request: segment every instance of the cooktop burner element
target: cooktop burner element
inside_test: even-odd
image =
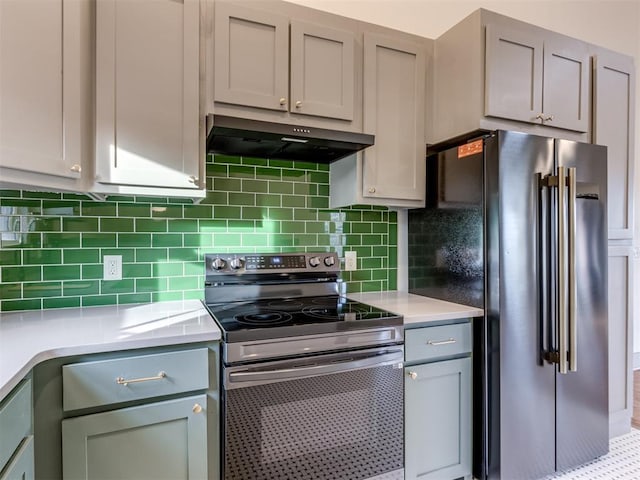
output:
[[[292,317],[289,313],[275,311],[274,312],[252,313],[235,315],[234,319],[241,324],[247,325],[264,326],[283,324],[289,322]]]

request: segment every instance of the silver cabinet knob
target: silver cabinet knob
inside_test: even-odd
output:
[[[189,177],[189,182],[195,184],[197,184],[199,179],[198,178],[198,177],[192,175],[192,176]]]
[[[302,101],[299,100],[295,102],[295,107],[297,108],[301,108],[302,104]]]
[[[411,371],[409,371],[408,374],[409,377],[413,380],[417,379],[418,375],[417,372]]]
[[[226,262],[223,259],[219,258],[215,258],[211,263],[211,265],[212,269],[216,270],[220,270],[224,268],[226,266]]]
[[[285,97],[281,97],[279,100],[280,105],[282,106],[286,105],[287,100],[286,99]]]
[[[200,404],[196,403],[193,407],[192,409],[193,413],[199,414],[200,413],[203,411],[203,407]]]
[[[545,118],[544,114],[543,113],[539,113],[541,114],[536,115],[535,119],[539,120],[543,122]]]
[[[79,164],[75,164],[71,166],[70,169],[71,172],[80,173],[81,171],[81,166]]]
[[[550,116],[546,116],[543,121],[553,121],[554,118],[553,115],[548,115]]]
[[[317,257],[311,257],[309,260],[309,265],[312,267],[317,267],[320,263],[320,259]]]
[[[328,267],[330,267],[334,265],[335,263],[335,258],[331,256],[324,258],[324,264]]]
[[[231,268],[235,270],[240,269],[243,265],[243,260],[239,258],[235,258],[231,260],[230,263]]]
[[[375,187],[371,187],[368,189],[368,193],[375,193],[376,191]]]

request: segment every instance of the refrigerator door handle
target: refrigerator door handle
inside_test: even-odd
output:
[[[569,371],[573,372],[577,371],[577,336],[576,293],[577,289],[576,284],[576,201],[576,168],[570,167],[568,170],[568,226],[568,261],[567,265],[568,269],[568,313],[569,317],[568,324],[569,339],[568,352],[568,365]]]
[[[558,224],[557,229],[557,254],[558,302],[557,306],[558,312],[558,335],[559,373],[564,374],[568,373],[568,357],[567,353],[568,349],[567,329],[567,300],[566,296],[567,288],[567,281],[565,268],[567,264],[567,250],[565,232],[567,232],[567,217],[565,208],[566,186],[566,168],[558,166],[557,215]]]

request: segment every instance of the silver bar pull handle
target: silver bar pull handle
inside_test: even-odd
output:
[[[564,374],[568,373],[567,343],[566,288],[566,279],[565,268],[567,259],[566,250],[566,243],[565,232],[567,231],[566,224],[565,198],[566,194],[566,178],[565,167],[558,167],[557,213],[558,224],[557,227],[557,275],[558,281],[557,285],[558,289],[558,337],[559,373]]]
[[[119,385],[127,386],[128,384],[145,382],[159,380],[166,378],[167,374],[163,371],[161,371],[155,376],[130,379],[126,379],[123,377],[117,377],[115,382]]]
[[[454,338],[450,338],[446,340],[435,341],[429,340],[426,343],[431,346],[438,346],[451,344],[455,344],[456,340]]]
[[[576,231],[576,168],[568,168],[568,264],[568,309],[569,319],[568,323],[569,339],[568,351],[569,353],[568,363],[569,371],[573,372],[577,371],[577,319],[576,310],[577,306],[576,299]]]

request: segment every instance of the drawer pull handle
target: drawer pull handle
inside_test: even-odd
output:
[[[158,380],[160,380],[166,377],[168,375],[164,371],[160,371],[156,376],[139,378],[133,379],[126,379],[123,377],[117,377],[116,380],[117,384],[126,386],[131,383],[137,383]]]
[[[413,380],[416,380],[418,376],[417,372],[411,371],[408,372],[409,377]]]
[[[436,341],[428,340],[426,345],[437,346],[452,344],[456,344],[456,340],[454,338],[450,338],[446,340]]]

